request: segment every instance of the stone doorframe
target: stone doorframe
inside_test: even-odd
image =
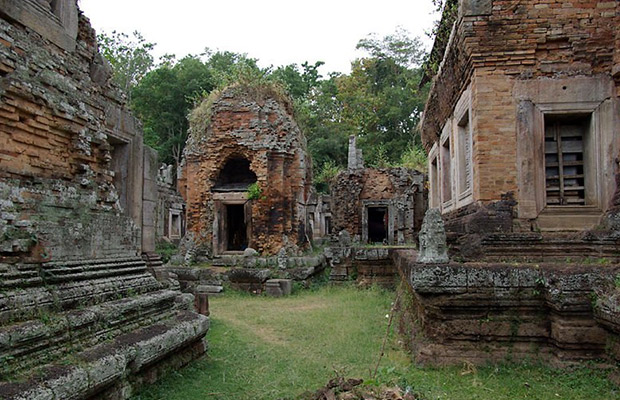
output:
[[[362,218],[361,223],[362,231],[361,235],[362,243],[368,243],[368,209],[372,207],[385,207],[387,210],[387,214],[388,224],[387,228],[388,244],[394,244],[394,219],[395,211],[391,200],[362,200]]]
[[[213,249],[214,255],[237,253],[227,250],[228,241],[227,234],[227,215],[226,206],[231,205],[244,205],[244,213],[246,226],[246,230],[248,242],[248,247],[252,247],[253,243],[253,239],[251,234],[252,230],[252,224],[251,201],[247,199],[247,192],[242,192],[214,193],[213,197],[214,201],[213,236]]]

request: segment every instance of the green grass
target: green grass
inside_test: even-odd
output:
[[[305,291],[291,297],[276,299],[228,292],[225,296],[210,299],[212,323],[208,336],[209,356],[181,370],[172,372],[164,379],[135,398],[143,400],[150,399],[270,399],[293,398],[308,390],[317,390],[337,373],[367,379],[370,383],[395,384],[409,388],[425,399],[494,399],[571,399],[606,400],[620,398],[617,390],[606,378],[608,371],[583,368],[560,370],[527,364],[492,366],[480,368],[420,368],[411,364],[409,357],[396,343],[396,338],[391,339],[376,380],[370,380],[370,373],[376,362],[387,325],[387,317],[395,294],[375,288],[362,290],[349,287],[324,287],[318,290]]]

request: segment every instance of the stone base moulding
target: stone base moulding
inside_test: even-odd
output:
[[[614,282],[620,271],[620,266],[565,265],[557,264],[446,263],[431,265],[417,263],[415,251],[398,251],[392,252],[395,264],[410,294],[401,306],[403,316],[402,327],[417,363],[438,365],[455,364],[465,361],[480,364],[504,361],[511,357],[515,359],[537,359],[557,365],[565,365],[586,360],[607,359],[613,362],[620,359],[617,346],[613,346],[620,332],[618,299],[618,291]],[[615,307],[607,303],[614,298]]]

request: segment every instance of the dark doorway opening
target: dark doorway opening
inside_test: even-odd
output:
[[[332,225],[331,221],[331,217],[327,216],[325,218],[325,234],[330,234],[332,233],[332,229],[331,225]]]
[[[250,161],[244,158],[230,158],[225,164],[220,172],[214,188],[215,191],[224,192],[239,191],[243,191],[247,190],[248,186],[257,181],[256,175],[250,168]]]
[[[243,204],[236,205],[226,205],[227,221],[227,251],[243,251],[248,247],[247,226],[245,220],[245,208]]]
[[[387,242],[387,235],[388,231],[387,226],[388,226],[387,222],[388,212],[387,207],[368,207],[368,241],[371,243],[380,243]]]

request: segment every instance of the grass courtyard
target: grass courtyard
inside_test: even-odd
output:
[[[292,296],[278,299],[230,292],[210,300],[211,328],[208,335],[209,356],[171,374],[133,399],[138,400],[156,399],[179,400],[204,399],[269,399],[294,399],[304,392],[316,390],[337,374],[363,379],[372,385],[396,385],[407,388],[419,398],[427,400],[444,399],[456,400],[485,399],[570,399],[599,400],[620,399],[620,390],[606,378],[610,371],[584,367],[560,370],[526,363],[475,368],[464,366],[445,368],[420,368],[412,363],[409,356],[398,344],[396,334],[391,334],[376,378],[371,380],[385,334],[394,293],[377,288],[365,289],[326,286],[315,290],[300,291]]]

